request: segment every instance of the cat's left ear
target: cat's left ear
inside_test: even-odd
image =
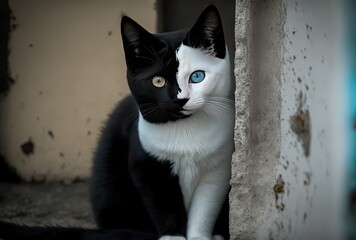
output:
[[[203,50],[204,52],[219,58],[224,59],[226,54],[226,48],[224,35],[222,23],[219,13],[217,9],[214,5],[210,5],[203,11],[195,24],[189,32],[183,42],[183,44],[194,48],[198,48]]]
[[[127,65],[131,70],[141,66],[152,64],[152,60],[149,59],[155,59],[155,54],[165,47],[165,46],[160,40],[156,38],[150,33],[132,19],[126,16],[123,16],[121,22],[121,32],[126,61]]]

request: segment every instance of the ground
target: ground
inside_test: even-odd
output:
[[[92,228],[96,226],[91,212],[89,201],[88,183],[85,182],[69,184],[61,184],[57,183],[47,184],[19,183],[4,183],[0,182],[0,220],[3,220],[30,225],[71,226]]]

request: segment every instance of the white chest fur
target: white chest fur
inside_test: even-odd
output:
[[[203,174],[222,164],[230,165],[231,156],[233,149],[233,111],[228,109],[223,116],[216,117],[209,115],[203,111],[199,111],[187,118],[174,122],[170,122],[162,124],[154,124],[147,122],[140,114],[139,123],[139,137],[144,150],[161,161],[171,161],[173,173],[178,174],[186,208],[188,209],[196,186],[198,185]]]

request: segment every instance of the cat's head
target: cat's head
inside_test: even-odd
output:
[[[202,13],[192,28],[188,30],[157,34],[151,34],[129,17],[123,16],[121,23],[121,30],[127,66],[127,78],[130,89],[138,105],[143,118],[152,123],[164,123],[168,121],[174,121],[188,117],[198,111],[203,110],[209,112],[209,105],[217,99],[227,99],[230,92],[230,63],[225,41],[221,19],[217,9],[213,6],[209,6]]]

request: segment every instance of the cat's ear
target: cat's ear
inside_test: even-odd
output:
[[[203,11],[193,27],[188,33],[186,37],[183,42],[183,44],[192,47],[202,49],[206,53],[222,59],[224,59],[226,54],[226,49],[222,23],[219,13],[217,9],[214,5],[210,5]]]
[[[121,22],[121,30],[122,38],[125,50],[125,51],[128,50],[138,54],[140,50],[142,43],[149,33],[142,27],[140,25],[130,18],[126,16],[123,16]]]
[[[162,48],[162,42],[156,38],[132,19],[126,16],[123,16],[121,22],[121,32],[122,38],[125,54],[127,64],[131,66],[137,65],[144,64],[145,59],[150,59],[150,55],[152,51],[149,49],[157,49]]]

